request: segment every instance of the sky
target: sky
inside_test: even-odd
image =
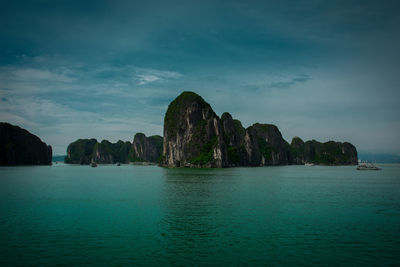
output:
[[[331,140],[352,142],[359,151],[400,153],[400,1],[339,1],[300,0],[296,1],[256,1],[246,0],[218,1],[198,0],[142,1],[62,1],[0,1],[0,120],[25,128],[53,147],[53,154],[65,155],[68,144],[80,138],[132,141],[135,133],[142,132],[148,135],[162,135],[164,115],[170,102],[183,91],[194,91],[205,99],[219,116],[226,111],[246,127],[256,122],[276,124],[289,144],[295,135],[305,140],[315,139],[323,142]]]

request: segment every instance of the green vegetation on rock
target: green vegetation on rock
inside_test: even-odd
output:
[[[325,143],[321,143],[315,140],[308,141],[304,143],[299,137],[294,137],[290,147],[294,165],[295,164],[303,164],[307,162],[323,165],[342,165],[357,164],[357,152],[354,146],[349,143],[343,143],[331,141]]]
[[[245,133],[245,128],[244,128],[239,120],[233,120],[235,129],[239,136],[240,135],[244,135]]]
[[[80,164],[90,164],[90,162],[93,157],[95,149],[98,145],[98,143],[96,139],[78,139],[78,140],[70,144],[67,149],[67,157],[65,157],[65,163]]]
[[[272,152],[275,152],[274,146],[272,146],[272,144],[266,142],[265,139],[258,137],[258,143],[261,155],[268,161],[272,159]]]
[[[200,105],[200,108],[206,107],[211,108],[209,104],[200,96],[193,92],[185,91],[179,95],[176,99],[169,104],[164,120],[164,127],[167,132],[172,139],[177,135],[179,116],[181,116],[184,111],[188,106],[188,105],[192,103],[196,103]]]
[[[216,137],[213,137],[211,140],[204,145],[203,146],[200,151],[200,153],[191,159],[191,163],[194,164],[203,166],[212,161],[213,159],[213,152],[214,148],[218,141]]]
[[[229,146],[227,150],[228,152],[228,158],[229,162],[230,162],[236,165],[237,164],[240,162],[240,157],[239,153],[238,148],[233,146]]]

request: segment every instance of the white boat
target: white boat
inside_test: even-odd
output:
[[[306,163],[303,165],[308,166],[314,166],[314,164],[312,163]]]
[[[377,167],[371,163],[360,163],[357,167],[356,169],[359,170],[380,170],[382,169]]]

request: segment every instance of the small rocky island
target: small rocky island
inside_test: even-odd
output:
[[[0,122],[0,165],[3,166],[28,165],[51,165],[52,157],[52,148],[41,140],[40,138],[26,130],[17,126],[12,125],[8,123]]]
[[[67,149],[67,155],[64,163],[88,165],[93,161],[102,164],[126,163],[133,162],[150,162],[157,163],[162,153],[162,137],[158,135],[147,137],[142,133],[136,133],[132,144],[128,141],[124,142],[120,140],[116,143],[112,143],[106,140],[99,143],[96,139],[80,139],[70,144]]]
[[[357,149],[351,144],[331,141],[323,143],[314,140],[305,142],[296,136],[290,144],[284,140],[279,130],[275,125],[256,123],[245,129],[239,120],[234,120],[229,113],[225,113],[219,118],[208,103],[200,96],[193,92],[183,92],[168,107],[164,120],[163,152],[160,164],[167,167],[202,167],[211,168],[216,167],[255,166],[285,165],[310,163],[328,165],[357,165]]]

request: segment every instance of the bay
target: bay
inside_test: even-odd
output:
[[[400,265],[400,165],[381,164],[382,171],[356,171],[354,166],[329,167],[325,166],[295,166],[217,169],[168,169],[155,166],[101,165],[97,167],[57,164],[52,166],[0,167],[0,266],[17,265],[49,266],[54,265],[108,265],[115,266],[138,265],[155,266],[266,265],[271,266],[292,265],[329,265],[352,266],[357,264],[371,266]]]

